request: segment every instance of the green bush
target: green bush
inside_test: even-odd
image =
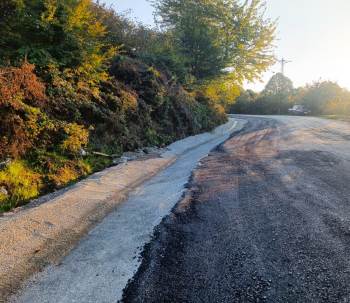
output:
[[[41,175],[31,169],[27,166],[25,162],[21,161],[14,161],[7,166],[3,171],[0,171],[0,186],[6,189],[8,195],[1,194],[0,199],[0,210],[5,210],[22,205],[22,204],[30,199],[37,197],[39,194],[43,184],[42,183]]]

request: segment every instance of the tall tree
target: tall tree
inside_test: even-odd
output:
[[[234,72],[236,79],[241,81],[245,79],[252,80],[274,62],[271,45],[274,39],[275,23],[264,16],[264,0],[254,0],[242,2],[237,0],[153,0],[156,9],[157,21],[163,28],[174,33],[176,45],[194,76],[201,80],[217,76],[228,68]]]
[[[272,95],[277,96],[275,95],[283,96],[281,95],[286,96],[292,93],[294,89],[293,84],[293,83],[289,78],[285,76],[281,73],[278,73],[271,77],[271,78],[267,84],[263,92],[264,95]]]

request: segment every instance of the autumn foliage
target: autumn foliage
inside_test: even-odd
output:
[[[0,68],[0,117],[1,121],[0,128],[0,153],[2,157],[7,156],[17,157],[24,154],[34,143],[40,132],[40,127],[38,124],[40,117],[40,111],[37,107],[42,105],[46,100],[44,83],[40,82],[34,71],[35,66],[26,62],[16,69],[16,67]]]
[[[0,102],[1,106],[10,106],[14,108],[20,108],[22,102],[34,103],[39,106],[38,102],[42,102],[46,99],[45,92],[45,88],[44,83],[40,82],[38,78],[34,72],[35,66],[26,62],[16,69],[16,67],[0,68]]]
[[[263,16],[263,0],[255,0],[248,4],[235,0],[200,1],[196,2],[184,0],[176,13],[181,19],[170,18],[167,8],[176,2],[156,0],[156,10],[159,16],[169,17],[168,22],[161,31],[134,22],[94,0],[1,0],[0,8],[0,211],[21,205],[36,196],[67,185],[92,172],[113,164],[109,157],[104,158],[96,156],[96,152],[116,155],[147,146],[163,146],[181,138],[211,129],[226,120],[225,109],[237,96],[239,81],[255,77],[274,61],[269,44],[273,39],[275,25]],[[228,75],[223,69],[234,66],[235,74]],[[226,3],[231,9],[226,9]]]

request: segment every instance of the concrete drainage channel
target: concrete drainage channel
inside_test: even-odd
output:
[[[116,207],[115,203],[108,210],[112,212],[100,223],[93,228],[63,260],[56,264],[47,266],[42,272],[30,278],[20,292],[9,299],[10,302],[65,302],[118,302],[121,298],[123,289],[136,272],[140,264],[139,256],[144,245],[149,242],[154,229],[169,212],[180,199],[193,169],[197,166],[199,160],[206,156],[212,149],[227,139],[233,131],[243,128],[242,122],[231,119],[228,123],[211,132],[195,136],[176,142],[168,147],[168,151],[162,154],[162,165],[167,167],[147,181],[128,192],[128,197]],[[116,175],[105,180],[100,177],[93,190],[104,192],[105,182],[113,186]],[[139,171],[144,169],[141,160],[134,169]],[[105,196],[97,205],[114,197]],[[74,196],[80,197],[79,190]],[[74,208],[79,208],[79,204],[75,204]],[[127,165],[134,165],[135,161]],[[4,255],[0,253],[0,259]]]

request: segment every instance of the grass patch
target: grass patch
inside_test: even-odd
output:
[[[30,168],[27,165],[24,161],[14,161],[7,166],[3,171],[0,171],[0,185],[4,191],[0,195],[0,211],[6,211],[24,204],[26,202],[38,196],[43,186],[42,182],[41,175]],[[5,191],[7,192],[5,195]]]
[[[346,122],[350,122],[350,116],[346,115],[323,115],[320,117],[333,120],[343,121]]]

